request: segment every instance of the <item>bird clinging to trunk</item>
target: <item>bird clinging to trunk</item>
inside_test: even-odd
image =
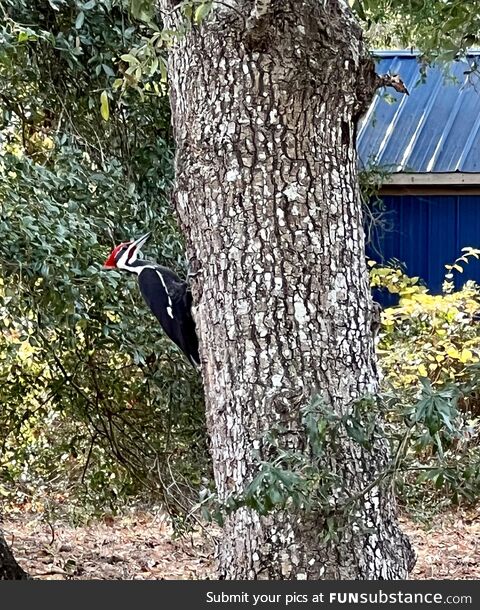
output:
[[[141,249],[150,236],[150,232],[135,240],[122,243],[114,248],[104,263],[104,269],[117,269],[136,274],[141,292],[144,298],[166,334],[183,352],[194,367],[199,368],[200,364],[198,340],[195,328],[195,324],[191,313],[192,297],[188,284],[184,281],[173,271],[156,263],[138,258]]]

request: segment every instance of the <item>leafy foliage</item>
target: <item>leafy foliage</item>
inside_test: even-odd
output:
[[[480,0],[466,1],[458,0],[351,0],[351,4],[377,48],[382,47],[415,47],[421,50],[427,58],[438,58],[444,61],[450,61],[458,55],[464,55],[468,48],[478,46],[480,39]]]
[[[163,337],[130,279],[101,271],[101,264],[112,244],[151,229],[160,252],[154,257],[184,273],[183,247],[166,196],[172,176],[172,145],[167,98],[165,51],[182,32],[165,32],[156,21],[151,0],[0,0],[0,263],[2,274],[0,284],[0,494],[9,497],[16,493],[22,498],[50,497],[75,509],[86,502],[92,510],[118,507],[125,499],[141,492],[160,497],[172,514],[189,514],[195,490],[208,471],[200,382],[174,346]],[[385,377],[384,399],[374,404],[369,399],[353,404],[347,418],[337,418],[315,400],[305,410],[302,421],[309,452],[300,455],[282,446],[274,429],[267,440],[270,455],[258,455],[258,472],[241,497],[231,499],[230,510],[247,505],[261,512],[320,502],[326,511],[325,536],[334,536],[336,515],[328,510],[339,481],[324,467],[323,458],[334,447],[336,435],[344,434],[365,451],[373,450],[378,431],[370,414],[379,409],[385,413],[386,433],[396,456],[381,477],[394,476],[407,498],[411,492],[412,473],[427,485],[448,490],[458,499],[474,499],[480,484],[476,421],[468,419],[477,402],[479,345],[474,332],[478,292],[473,286],[436,297],[397,270],[372,269],[372,281],[401,295],[400,307],[385,311],[379,345]],[[478,42],[480,4],[455,1],[354,0],[353,6],[378,42],[420,45],[427,55],[448,59]],[[180,2],[186,28],[198,27],[208,17],[212,2]],[[337,505],[352,508],[357,500],[346,494]],[[364,185],[368,194],[374,186],[370,178]],[[208,507],[207,491],[200,505]]]
[[[480,305],[480,289],[470,281],[459,291],[453,292],[452,271],[459,272],[460,266],[477,252],[466,247],[461,257],[452,265],[447,265],[445,293],[431,296],[417,278],[411,278],[398,268],[371,266],[371,281],[373,286],[381,286],[400,296],[399,306],[384,309],[377,347],[383,376],[383,396],[397,463],[403,465],[396,478],[396,483],[404,500],[414,508],[419,503],[427,514],[440,502],[475,502],[480,492],[479,381],[480,345],[477,328]]]
[[[241,494],[231,494],[224,503],[219,502],[215,495],[204,490],[201,505],[205,518],[215,518],[221,525],[226,515],[242,507],[247,507],[265,515],[274,510],[302,510],[306,516],[311,510],[321,511],[324,516],[324,529],[318,533],[325,541],[338,539],[348,522],[354,522],[358,528],[367,528],[358,507],[374,486],[381,484],[387,473],[382,473],[369,485],[357,492],[345,486],[342,472],[335,472],[330,461],[340,450],[341,443],[349,438],[353,450],[376,451],[382,434],[378,422],[377,404],[373,398],[367,397],[351,403],[342,416],[338,415],[316,394],[301,410],[301,427],[305,440],[305,447],[294,448],[285,446],[286,429],[280,423],[258,441],[259,448],[256,452],[257,472]]]
[[[408,389],[417,384],[418,377],[428,377],[433,384],[440,385],[450,383],[461,384],[471,375],[470,366],[480,361],[480,340],[477,327],[477,319],[480,309],[479,290],[472,282],[467,282],[461,290],[437,295],[430,295],[426,287],[419,283],[419,278],[410,278],[398,268],[380,267],[374,265],[371,269],[371,286],[387,288],[389,292],[399,294],[400,298],[399,306],[386,309],[382,315],[382,329],[380,333],[377,349],[387,379],[394,387]]]
[[[109,1],[94,2],[9,0],[0,4],[6,17],[1,26],[0,81],[2,108],[0,170],[0,305],[2,330],[0,349],[0,491],[30,499],[51,492],[50,497],[74,511],[83,503],[95,511],[106,506],[115,509],[130,495],[146,494],[162,499],[172,514],[187,513],[201,477],[208,471],[203,422],[203,404],[200,380],[172,343],[165,338],[141,298],[134,279],[101,268],[112,245],[152,229],[159,251],[151,257],[185,274],[183,247],[167,198],[172,174],[171,134],[167,100],[160,85],[150,96],[131,88],[115,92],[113,84],[126,68],[120,57],[144,41],[145,25],[129,16],[125,2]]]

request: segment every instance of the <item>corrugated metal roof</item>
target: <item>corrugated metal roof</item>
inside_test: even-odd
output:
[[[450,66],[428,67],[425,82],[421,83],[418,53],[400,52],[378,52],[377,74],[398,73],[411,93],[407,96],[391,90],[379,90],[359,129],[357,144],[361,165],[365,167],[373,164],[384,167],[393,172],[480,172],[480,77],[464,74],[473,59],[480,60],[478,53],[474,53],[465,60],[452,62]],[[389,103],[385,98],[385,93],[394,98],[396,103]]]

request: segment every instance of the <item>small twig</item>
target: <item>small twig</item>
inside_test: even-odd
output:
[[[377,88],[384,87],[390,87],[394,88],[398,92],[403,93],[409,96],[409,92],[403,81],[398,74],[386,74],[382,75],[377,75]]]
[[[68,576],[68,574],[66,571],[59,567],[55,567],[51,570],[46,572],[40,572],[33,574],[33,578],[36,578],[40,576],[59,575],[63,575]]]
[[[81,483],[84,484],[84,481],[85,477],[89,464],[92,454],[95,441],[97,436],[97,432],[95,431],[92,436],[92,437],[88,452],[84,467],[82,473],[81,479]]]
[[[49,546],[52,546],[55,540],[55,531],[53,526],[51,522],[47,520],[46,522],[49,527],[51,531],[51,540],[49,544]]]

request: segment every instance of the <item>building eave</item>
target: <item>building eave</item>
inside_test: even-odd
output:
[[[388,175],[385,179],[383,186],[387,187],[392,186],[430,186],[439,187],[462,186],[480,187],[480,173],[453,172],[437,173],[432,172],[430,173],[396,173]]]

